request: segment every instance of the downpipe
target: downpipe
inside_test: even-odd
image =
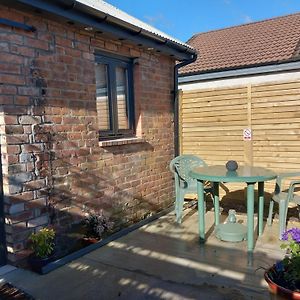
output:
[[[179,110],[178,83],[178,71],[180,68],[185,66],[196,61],[197,57],[197,53],[193,53],[195,54],[192,54],[192,58],[175,65],[174,70],[174,147],[175,157],[179,155]]]

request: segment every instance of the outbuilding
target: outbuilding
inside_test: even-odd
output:
[[[174,194],[172,177],[168,167],[170,161],[174,156],[174,112],[176,62],[186,64],[195,58],[196,52],[192,47],[179,41],[100,0],[74,0],[38,1],[21,0],[17,1],[1,1],[0,38],[0,88],[1,100],[0,113],[2,192],[0,204],[0,236],[1,240],[0,265],[8,261],[17,264],[28,256],[27,239],[31,233],[49,224],[55,227],[58,233],[69,228],[73,224],[80,221],[89,211],[102,212],[114,221],[115,231],[136,222],[167,207],[172,203]]]

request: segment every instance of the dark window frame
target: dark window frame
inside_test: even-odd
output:
[[[99,62],[99,64],[103,64],[107,65],[107,84],[108,94],[109,114],[109,118],[110,130],[99,130],[99,141],[110,140],[129,137],[135,137],[135,120],[134,97],[133,72],[133,59],[122,57],[115,55],[96,53],[95,58],[96,66]],[[125,88],[126,92],[126,106],[127,108],[126,113],[127,113],[129,129],[119,129],[118,124],[117,99],[116,71],[117,67],[123,67],[126,71],[126,78],[127,80]]]

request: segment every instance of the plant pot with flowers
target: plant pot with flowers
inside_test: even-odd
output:
[[[273,265],[270,269],[266,270],[264,276],[269,286],[270,291],[274,294],[279,295],[281,298],[286,299],[300,300],[300,228],[293,228],[288,230],[283,233],[282,238],[286,242],[281,245],[281,248],[287,250],[287,253],[283,260],[280,261]]]
[[[55,230],[47,228],[43,228],[36,233],[32,233],[29,238],[29,245],[33,252],[29,257],[28,262],[32,270],[41,274],[42,272],[42,268],[54,259],[54,254],[53,256],[54,248]]]
[[[83,238],[83,243],[85,246],[96,243],[108,232],[112,229],[114,223],[106,216],[101,212],[99,213],[91,213],[84,219],[83,224],[83,225],[85,229],[85,235]]]

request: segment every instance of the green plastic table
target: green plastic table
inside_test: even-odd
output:
[[[247,185],[247,243],[248,251],[252,253],[254,246],[254,187],[256,182],[258,182],[259,213],[258,220],[258,234],[261,235],[263,228],[263,218],[264,196],[264,181],[272,180],[277,177],[275,173],[270,170],[261,167],[241,166],[235,171],[228,171],[225,166],[208,166],[206,167],[201,167],[193,168],[190,172],[191,177],[197,180],[198,206],[199,230],[200,242],[205,242],[205,222],[204,189],[204,181],[209,181],[213,183],[215,214],[215,225],[219,225],[219,182],[245,182]]]

